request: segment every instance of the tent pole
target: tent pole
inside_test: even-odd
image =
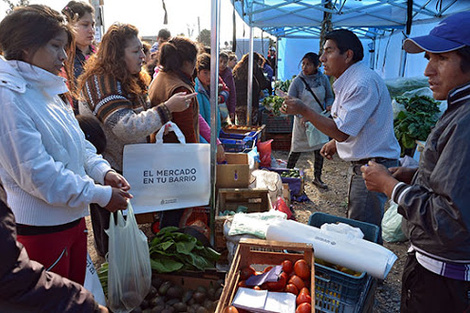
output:
[[[252,124],[252,101],[253,97],[252,92],[253,76],[254,54],[254,45],[253,32],[253,28],[251,25],[249,28],[250,35],[249,46],[249,57],[248,68],[247,91],[247,115],[246,124],[249,126],[253,125]]]
[[[400,59],[400,63],[399,74],[398,72],[399,77],[404,77],[405,73],[406,62],[407,58],[407,53],[402,47]],[[402,42],[402,46],[403,46],[403,42],[407,37],[408,36],[404,36],[404,38]]]
[[[215,239],[214,235],[215,233],[215,221],[216,199],[216,189],[215,185],[216,181],[216,167],[217,131],[217,117],[218,95],[219,59],[219,46],[220,38],[219,34],[220,22],[220,0],[212,0],[211,9],[211,72],[210,93],[211,115],[210,125],[211,129],[210,148],[211,183],[211,198],[210,205],[211,203],[210,218],[210,242],[214,247]]]

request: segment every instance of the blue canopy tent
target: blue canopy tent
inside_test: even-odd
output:
[[[364,60],[384,78],[389,78],[418,75],[422,75],[425,64],[423,56],[407,55],[400,47],[407,35],[414,36],[424,34],[443,18],[454,13],[470,10],[470,0],[231,0],[237,13],[250,28],[250,52],[253,52],[253,28],[257,27],[277,38],[278,67],[279,79],[288,79],[299,72],[298,63],[305,52],[319,50],[320,37],[322,25],[325,16],[331,16],[331,28],[346,28],[355,32],[363,42],[365,55]],[[220,0],[212,0],[211,47],[211,60],[218,60],[219,48],[219,30]],[[211,105],[212,109],[211,128],[215,129],[215,112],[217,104],[218,91],[216,87],[218,79],[218,62],[213,61],[211,65]],[[211,138],[212,207],[215,202],[215,141],[216,135],[213,131]],[[248,112],[251,112],[251,92],[247,93]],[[213,231],[214,211],[211,210],[211,228]],[[252,73],[249,74],[248,88],[251,89]],[[249,68],[252,72],[253,58],[251,54]]]
[[[431,28],[441,19],[456,12],[470,10],[470,1],[464,0],[341,0],[232,0],[235,10],[248,26],[257,27],[278,38],[278,56],[279,80],[287,79],[298,73],[298,63],[304,53],[310,51],[318,52],[322,24],[325,16],[330,15],[332,28],[346,28],[355,32],[363,42],[366,54],[364,60],[381,73],[386,78],[412,76],[422,72],[422,68],[415,65],[425,62],[406,62],[408,57],[401,49],[401,44],[407,33],[412,36],[427,32]],[[385,49],[395,52],[386,55]]]

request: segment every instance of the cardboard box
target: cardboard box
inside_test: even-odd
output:
[[[283,198],[287,206],[290,207],[291,201],[291,191],[288,183],[283,183],[283,188],[282,192]]]
[[[312,300],[311,305],[313,309],[315,306],[315,279],[314,258],[313,249],[311,244],[299,243],[294,243],[243,238],[241,239],[231,266],[230,270],[227,274],[225,281],[225,285],[217,306],[216,313],[223,313],[226,307],[231,304],[238,287],[238,283],[240,279],[240,269],[252,265],[255,269],[260,270],[260,266],[263,268],[269,265],[280,265],[284,260],[288,259],[294,262],[300,259],[305,259],[311,269],[310,288],[310,292]]]
[[[248,155],[244,153],[225,153],[227,164],[221,164],[217,165],[216,172],[216,188],[247,188],[249,184],[250,180],[250,173],[248,159]]]

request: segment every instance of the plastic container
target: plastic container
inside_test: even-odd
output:
[[[266,124],[265,131],[271,133],[291,133],[293,126],[293,115],[286,115],[276,116],[270,112],[264,111],[262,113],[262,124]]]
[[[316,312],[333,312],[338,313],[361,312],[364,308],[366,298],[368,298],[368,293],[374,291],[370,289],[373,284],[373,278],[364,272],[357,276],[351,275],[321,264],[315,263],[315,284]],[[320,212],[315,212],[310,216],[308,225],[318,227],[326,223],[335,223],[342,222],[361,229],[364,235],[364,239],[374,242],[378,241],[380,230],[378,226],[372,224],[332,215]]]
[[[252,149],[256,144],[256,140],[250,137],[247,137],[241,140],[223,138],[219,138],[226,152],[248,152],[252,150]]]

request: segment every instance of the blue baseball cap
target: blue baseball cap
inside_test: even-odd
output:
[[[155,42],[152,46],[150,50],[150,53],[153,53],[158,51],[159,46],[158,42]]]
[[[443,53],[453,51],[470,45],[470,11],[467,11],[454,14],[444,19],[435,27],[430,31],[429,35],[410,38],[406,39],[403,44],[403,49],[409,53],[419,53],[425,51],[433,53]]]

